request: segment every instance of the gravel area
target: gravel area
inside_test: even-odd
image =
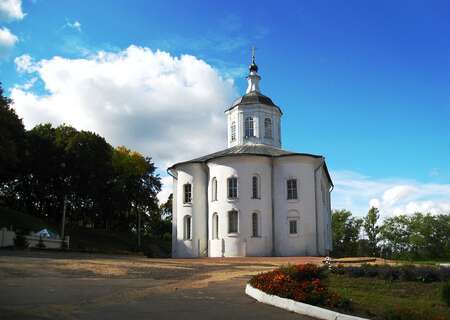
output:
[[[127,317],[133,319],[189,319],[193,317],[205,319],[312,319],[255,302],[244,294],[245,285],[251,275],[274,268],[285,263],[320,263],[322,258],[312,257],[279,257],[180,259],[151,259],[140,256],[118,256],[93,254],[27,251],[9,251],[1,250],[0,255],[0,314],[2,319],[123,319]]]

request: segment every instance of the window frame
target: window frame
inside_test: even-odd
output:
[[[294,177],[289,177],[291,178],[286,179],[286,199],[289,201],[297,201],[299,200],[298,191],[298,179]],[[291,182],[291,185],[293,181],[295,184],[294,186],[290,185]]]
[[[273,130],[272,119],[268,117],[267,116],[264,120],[264,138],[269,139],[273,139]]]
[[[183,240],[187,241],[191,241],[192,239],[192,216],[190,215],[185,215],[183,219]]]
[[[289,236],[298,236],[299,234],[299,219],[297,218],[289,218],[288,221],[288,228]],[[291,232],[292,230],[291,228],[294,224],[295,226],[295,232]]]
[[[219,238],[219,216],[217,212],[214,212],[212,216],[212,239],[214,240],[218,240]]]
[[[232,209],[228,211],[227,216],[228,220],[227,223],[228,227],[227,229],[228,235],[238,234],[239,232],[239,213],[236,209]],[[235,213],[235,221],[230,220],[232,219],[231,218],[232,213],[234,215]],[[235,225],[232,225],[232,221],[233,223],[234,221]],[[233,228],[231,227],[235,227],[235,229]]]
[[[236,176],[232,176],[232,177],[227,178],[227,198],[230,200],[234,200],[238,199],[239,193],[238,179]],[[235,185],[230,185],[231,182],[232,184],[232,181],[235,181]]]
[[[244,131],[245,137],[246,139],[250,138],[255,137],[255,121],[253,116],[246,116],[244,120]]]
[[[192,204],[192,184],[190,183],[187,183],[183,184],[183,204]],[[187,187],[189,187],[189,190],[186,190]]]
[[[236,122],[234,121],[231,122],[230,130],[231,142],[237,141],[236,140]]]
[[[260,177],[258,174],[254,174],[252,175],[251,184],[252,189],[251,192],[251,199],[261,199],[261,188]],[[256,186],[255,183],[255,177],[256,179]]]
[[[251,224],[252,236],[253,238],[257,238],[261,237],[260,226],[260,214],[257,212],[252,212],[251,219]],[[256,222],[255,220],[256,217]]]
[[[213,177],[211,183],[211,201],[218,201],[218,185],[217,178],[215,177]]]

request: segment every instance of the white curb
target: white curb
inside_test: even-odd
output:
[[[295,301],[290,299],[278,297],[278,296],[267,294],[260,290],[253,287],[247,283],[245,291],[246,294],[260,302],[271,305],[290,311],[304,315],[313,317],[318,319],[327,320],[369,320],[367,319],[343,314],[333,311],[315,306]]]

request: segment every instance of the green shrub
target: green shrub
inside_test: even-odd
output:
[[[444,284],[442,290],[442,298],[446,304],[450,307],[450,281],[449,281],[445,283]]]

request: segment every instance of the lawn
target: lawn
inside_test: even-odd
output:
[[[424,283],[409,281],[387,281],[375,278],[360,278],[350,277],[346,275],[330,274],[325,281],[329,285],[329,289],[347,298],[351,299],[353,308],[353,314],[372,319],[384,319],[380,315],[385,314],[387,310],[396,310],[401,309],[407,312],[417,309],[422,310],[419,319],[450,319],[450,309],[444,303],[441,298],[441,294],[442,282]]]

